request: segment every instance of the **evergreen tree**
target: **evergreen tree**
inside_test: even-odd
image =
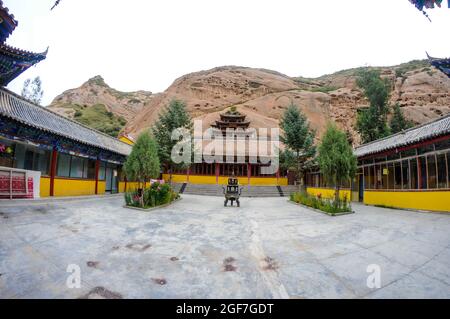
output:
[[[40,105],[44,92],[42,88],[42,82],[39,76],[30,81],[32,79],[28,79],[24,81],[23,88],[21,94],[24,98],[36,104]]]
[[[389,96],[389,83],[385,80],[381,79],[379,71],[373,69],[358,71],[357,85],[362,89],[370,104],[369,108],[367,110],[363,110],[358,114],[356,128],[359,133],[360,133],[363,143],[366,143],[388,136],[390,132],[387,122],[388,107],[387,104]]]
[[[334,183],[336,192],[335,195],[335,203],[340,204],[340,199],[339,195],[340,187],[345,181],[348,181],[354,177],[357,169],[357,159],[353,152],[352,148],[348,141],[345,133],[337,128],[335,124],[329,124],[320,144],[318,158],[317,158],[321,171],[327,180]]]
[[[412,127],[412,123],[405,118],[399,104],[398,103],[394,105],[394,111],[393,116],[390,122],[390,128],[392,133],[394,134],[402,131]]]
[[[152,179],[158,178],[160,173],[160,162],[158,156],[158,150],[156,142],[151,136],[150,132],[146,131],[139,136],[136,142],[133,146],[132,151],[123,166],[125,174],[128,180],[133,181],[137,181],[140,195],[143,207],[142,189],[145,183]]]
[[[181,169],[186,167],[186,163],[174,163],[171,157],[172,150],[179,141],[171,139],[173,131],[180,128],[184,128],[192,131],[193,124],[189,114],[187,113],[185,103],[178,100],[172,100],[166,110],[162,113],[160,115],[152,130],[158,145],[158,153],[161,164],[167,168],[170,173],[175,168]]]
[[[280,126],[283,132],[281,138],[281,142],[285,145],[287,149],[286,151],[292,153],[286,153],[286,159],[294,157],[295,159],[295,170],[297,173],[299,181],[299,185],[300,191],[304,191],[304,178],[303,174],[308,162],[315,154],[315,149],[314,142],[315,132],[310,129],[309,123],[306,117],[295,104],[291,104],[283,114],[280,122]],[[292,160],[287,161],[292,163]]]

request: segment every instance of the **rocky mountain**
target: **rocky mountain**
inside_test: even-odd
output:
[[[112,88],[107,85],[101,76],[97,76],[90,79],[80,87],[66,91],[54,99],[49,108],[64,116],[75,120],[113,136],[117,136],[127,123],[143,110],[154,96],[151,92],[142,91],[132,92],[121,92]]]
[[[293,78],[274,71],[234,66],[224,66],[205,71],[188,74],[178,79],[164,92],[158,94],[144,93],[121,93],[108,87],[100,78],[94,78],[78,89],[68,91],[56,98],[50,107],[69,112],[72,104],[87,105],[104,104],[109,111],[128,120],[122,131],[135,137],[140,131],[151,126],[159,114],[172,99],[180,99],[186,102],[188,110],[194,119],[203,119],[204,130],[225,110],[231,106],[236,106],[238,110],[246,114],[251,121],[253,127],[276,127],[282,113],[291,102],[297,104],[311,121],[311,126],[318,131],[318,137],[323,133],[327,122],[332,120],[352,135],[355,145],[361,141],[354,129],[358,109],[367,107],[368,103],[356,84],[356,69],[346,70],[314,79],[301,77]],[[413,61],[397,66],[379,68],[383,77],[388,78],[392,84],[391,103],[399,103],[407,118],[418,124],[428,121],[450,112],[450,80],[437,70],[431,67],[427,61]],[[139,103],[132,103],[135,96]],[[121,94],[127,96],[119,100]]]

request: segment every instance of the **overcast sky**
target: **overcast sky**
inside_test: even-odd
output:
[[[55,0],[2,0],[19,21],[19,26],[6,43],[20,48],[40,52],[50,47],[47,59],[29,70],[9,85],[12,90],[20,92],[24,79],[40,75],[43,81],[45,93],[43,104],[49,104],[55,96],[68,89],[76,87],[95,75],[102,75],[108,84],[122,91],[144,90],[162,92],[178,77],[188,73],[224,65],[234,65],[272,69],[291,76],[314,77],[344,69],[366,65],[378,66],[393,65],[415,59],[424,59],[426,51],[437,57],[450,56],[449,32],[450,28],[450,11],[445,0],[445,8],[429,10],[432,24],[407,0],[379,0],[375,1],[347,0],[172,0],[65,0],[54,10],[49,10]]]

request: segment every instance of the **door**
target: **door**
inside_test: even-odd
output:
[[[106,192],[113,193],[118,193],[118,170],[117,165],[109,164],[107,164],[105,172],[106,186]]]
[[[113,172],[112,168],[108,165],[107,165],[105,173],[106,187],[106,192],[112,192],[112,180]]]
[[[363,202],[364,200],[364,176],[365,175],[361,174],[359,176],[359,202]]]

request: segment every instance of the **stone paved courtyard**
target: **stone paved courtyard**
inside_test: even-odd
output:
[[[123,208],[122,196],[76,200],[29,202],[0,202],[0,298],[83,298],[87,297],[128,298],[414,298],[450,298],[450,215],[404,211],[354,205],[356,214],[332,218],[288,203],[286,198],[244,199],[241,208],[224,208],[222,198],[184,195],[182,200],[170,207],[147,213]],[[81,289],[69,289],[66,285],[68,264],[77,264],[81,269]],[[367,288],[367,267],[372,264],[380,265],[382,289]]]

